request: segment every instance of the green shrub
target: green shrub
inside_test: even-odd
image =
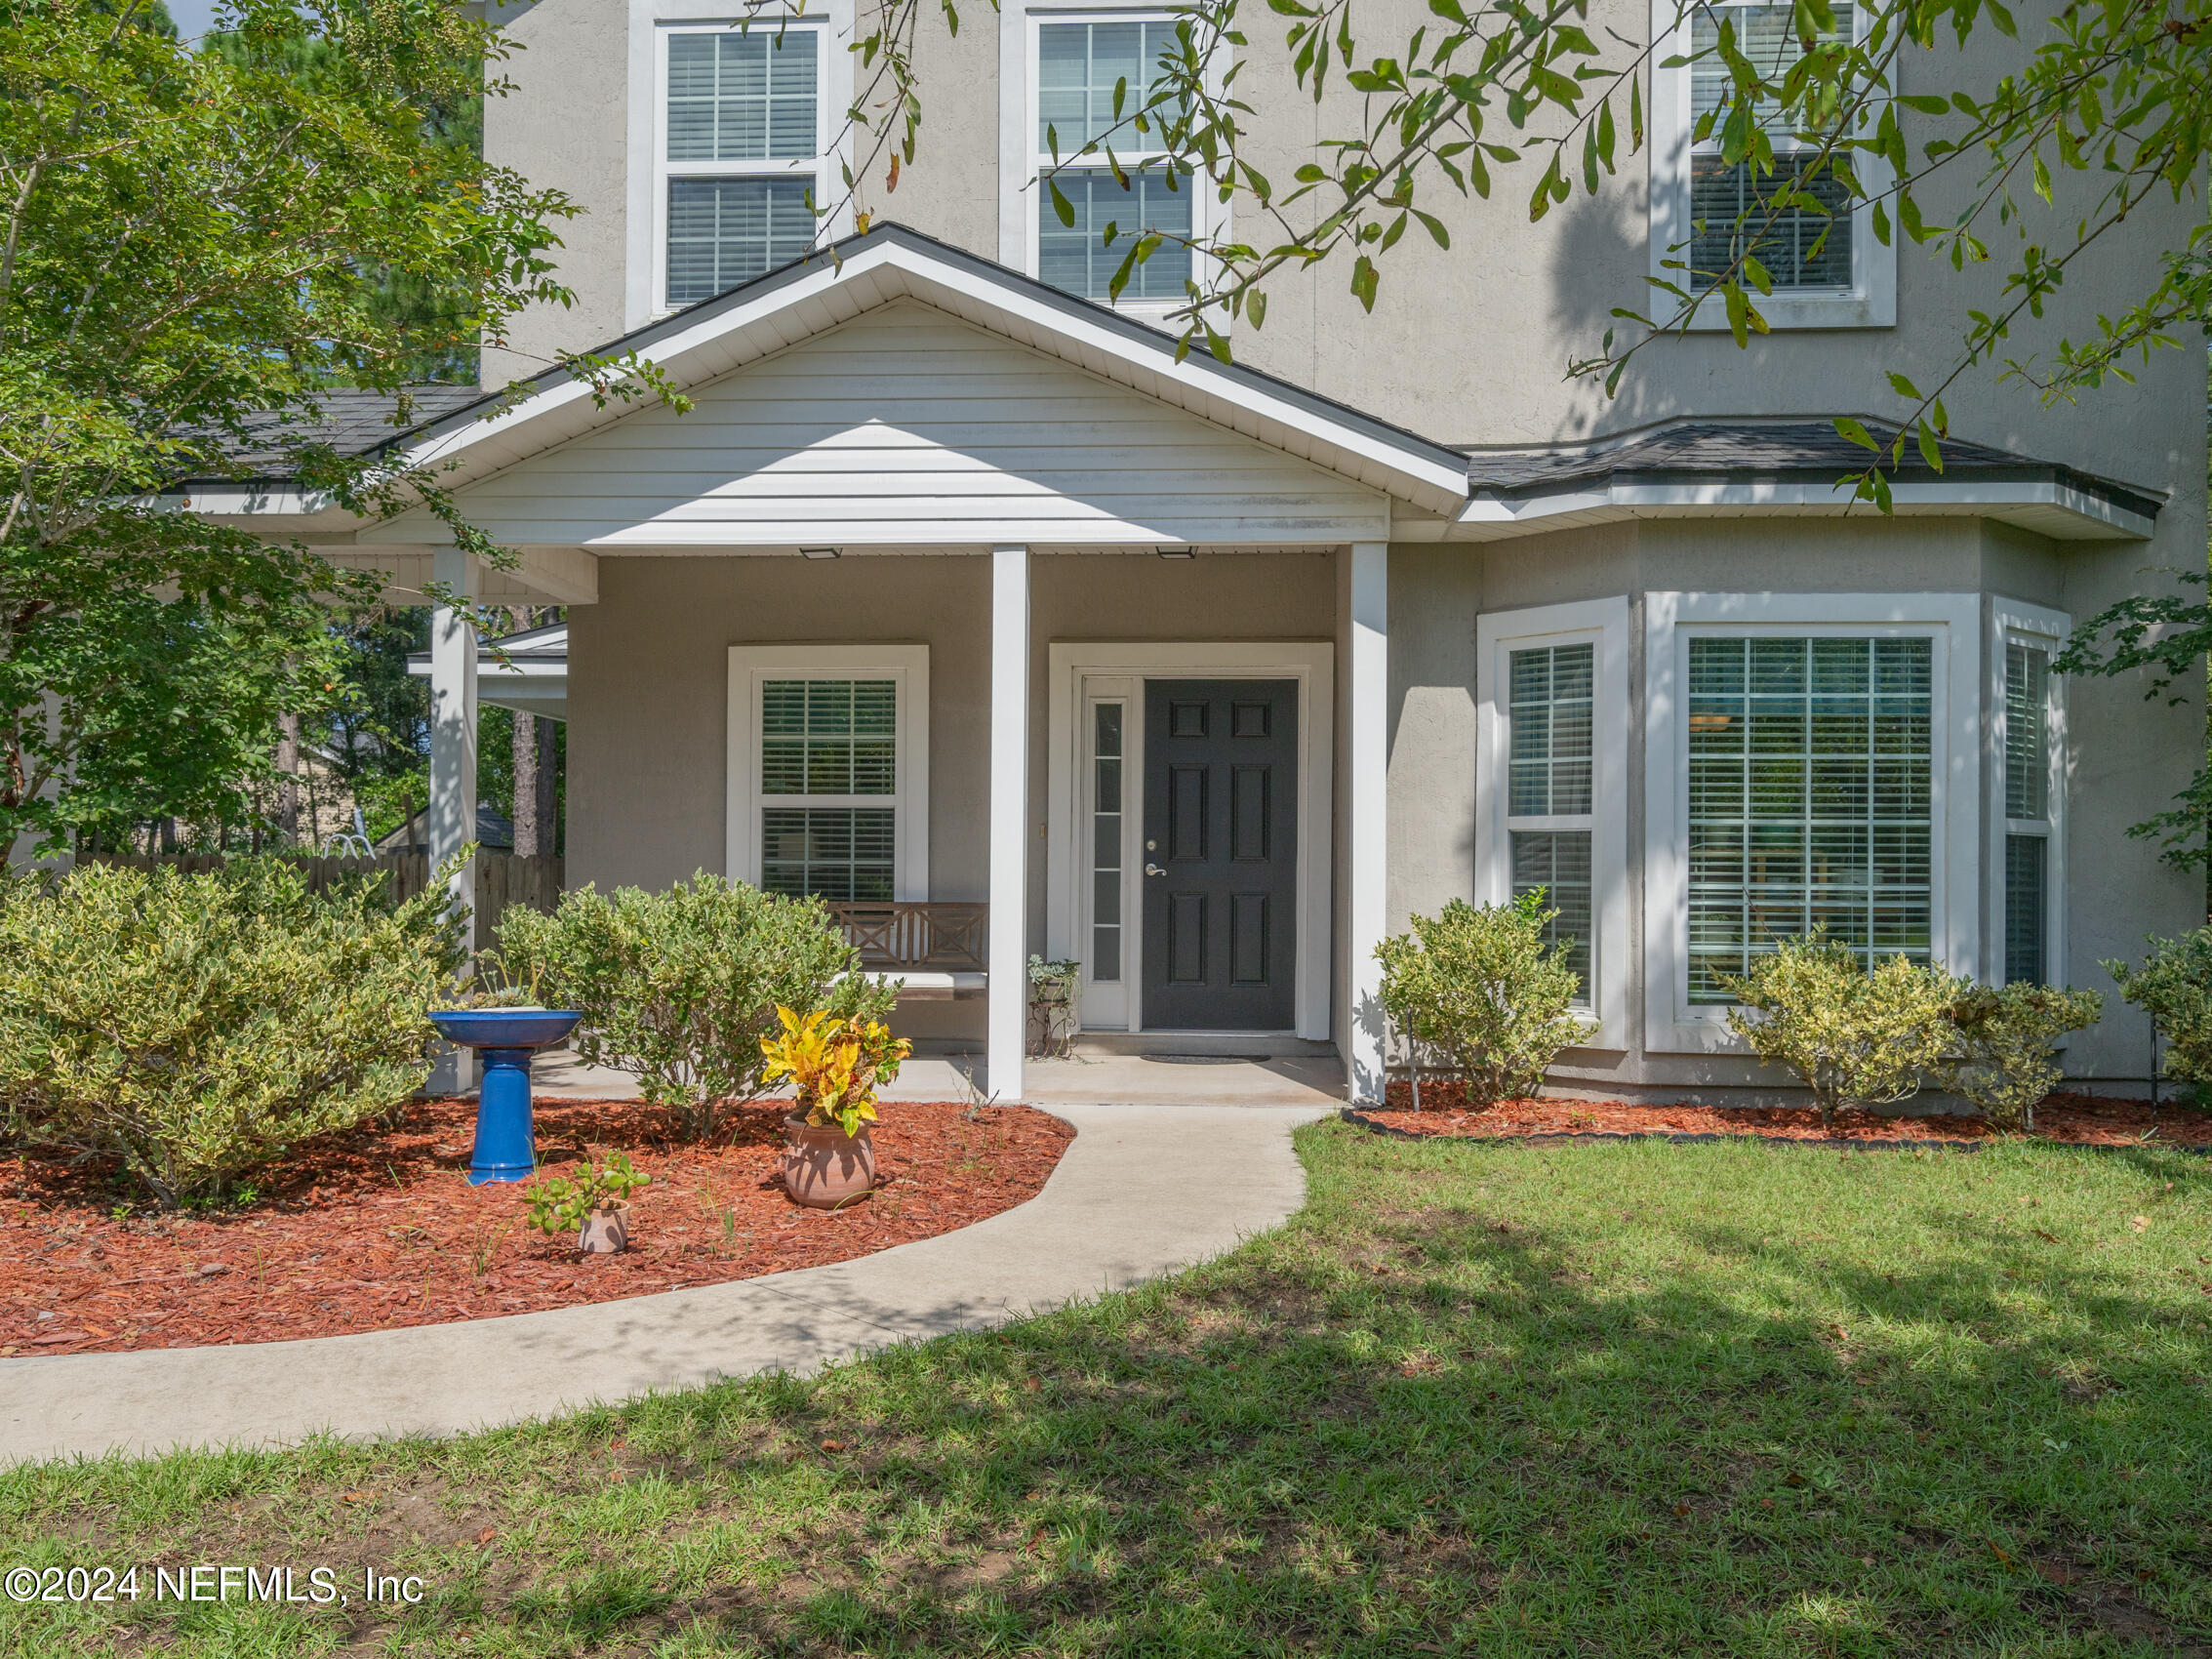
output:
[[[2197,1085],[2200,1099],[2212,1081],[2212,926],[2170,939],[2148,938],[2152,952],[2139,970],[2119,961],[2103,962],[2128,1001],[2146,1010],[2166,1040],[2165,1074]]]
[[[239,859],[214,873],[80,865],[50,889],[28,878],[0,881],[0,1103],[11,1136],[30,1146],[119,1157],[130,1178],[164,1207],[222,1198],[238,1176],[299,1141],[398,1108],[422,1081],[436,1034],[425,1014],[460,962],[460,926],[440,886],[394,908],[374,878],[312,896],[298,866],[279,859]]]
[[[896,990],[862,975],[859,958],[819,900],[779,898],[703,871],[660,894],[625,887],[606,896],[589,887],[567,893],[554,914],[510,908],[499,926],[499,964],[513,980],[530,982],[543,1002],[582,1013],[575,1048],[585,1061],[634,1073],[646,1101],[676,1113],[685,1134],[698,1139],[715,1132],[724,1101],[749,1101],[764,1088],[761,1039],[778,1032],[777,1006],[823,1010],[846,1020],[883,1019],[896,1001]]]
[[[1946,1086],[1969,1100],[1999,1127],[2033,1132],[2033,1110],[2063,1076],[2055,1046],[2060,1035],[2095,1024],[2102,1015],[2103,999],[2097,992],[2064,991],[2023,983],[1997,988],[1975,984],[1962,987],[1948,1009],[1953,1043],[1941,1071]]]
[[[1464,1077],[1469,1104],[1482,1105],[1536,1094],[1554,1056],[1582,1038],[1582,1023],[1568,1011],[1581,983],[1558,950],[1546,947],[1543,932],[1554,913],[1543,908],[1541,890],[1504,907],[1476,907],[1455,899],[1436,917],[1412,916],[1410,933],[1383,941],[1376,953],[1384,968],[1380,996],[1383,1008],[1401,1036],[1436,1053]]]
[[[1906,1099],[1918,1090],[1924,1073],[1941,1064],[1951,1035],[1946,1014],[1957,991],[1950,975],[1895,954],[1869,969],[1856,951],[1817,931],[1809,937],[1784,940],[1772,953],[1760,955],[1746,976],[1720,976],[1741,1006],[1728,1010],[1727,1023],[1763,1061],[1794,1071],[1816,1096],[1824,1126],[1832,1126],[1834,1111],[1845,1105],[1871,1107]]]

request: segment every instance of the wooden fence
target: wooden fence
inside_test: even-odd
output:
[[[547,912],[556,908],[563,888],[564,860],[557,856],[520,857],[504,851],[479,851],[475,859],[474,934],[478,950],[491,944],[499,917],[510,907],[518,905]],[[372,859],[286,855],[303,870],[310,891],[325,891],[337,878],[357,877],[371,870],[390,872],[396,898],[407,899],[422,892],[429,879],[430,864],[423,852],[388,852]],[[226,861],[222,854],[177,854],[173,855],[101,855],[98,862],[140,869],[172,868],[188,873],[221,870]]]

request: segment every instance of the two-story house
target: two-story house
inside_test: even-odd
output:
[[[1584,978],[1589,1038],[1554,1072],[1561,1086],[1675,1099],[1776,1086],[1726,1031],[1721,982],[1772,938],[1809,930],[1987,978],[2110,987],[2097,962],[2202,919],[2202,891],[2125,830],[2166,806],[2203,749],[2202,710],[2049,670],[2072,624],[2205,550],[2204,363],[2192,351],[2155,356],[2136,383],[2056,409],[1981,372],[1955,391],[1947,466],[1900,473],[1892,515],[1848,506],[1835,480],[1860,463],[1830,419],[1896,412],[1883,373],[1949,362],[1974,282],[1848,218],[1776,255],[1772,332],[1741,350],[1717,325],[1650,347],[1614,402],[1564,373],[1695,222],[1724,223],[1747,180],[1687,140],[1706,84],[1686,67],[1652,70],[1653,144],[1616,188],[1528,223],[1522,179],[1451,214],[1453,247],[1397,249],[1370,316],[1334,263],[1272,283],[1266,329],[1233,329],[1235,366],[1177,352],[1160,324],[1188,268],[1170,247],[1111,304],[1106,222],[1218,228],[1209,195],[1081,168],[1062,180],[1077,224],[1039,208],[1038,168],[1107,118],[1116,82],[1142,83],[1168,14],[1085,0],[1006,0],[920,33],[924,119],[917,161],[822,222],[850,155],[856,0],[813,0],[780,26],[740,27],[710,0],[546,0],[507,10],[518,92],[489,104],[487,153],[582,203],[558,257],[578,303],[526,316],[486,359],[486,385],[536,376],[529,396],[492,420],[457,393],[407,440],[522,567],[476,571],[424,515],[364,528],[282,492],[206,498],[391,570],[568,606],[569,877],[658,886],[701,870],[886,910],[880,927],[942,947],[900,1018],[914,1036],[985,1049],[991,1088],[1019,1099],[1028,955],[1079,959],[1083,1026],[1158,1044],[1341,1053],[1354,1098],[1373,1098],[1386,1063],[1374,947],[1411,913],[1545,887]],[[1277,175],[1356,115],[1341,86],[1316,110],[1258,23],[1241,90]],[[450,616],[437,631],[439,813],[451,842],[468,824],[476,655]],[[585,347],[650,356],[694,407],[599,400],[546,363]],[[2148,1028],[2118,1005],[2071,1050],[2072,1072],[2117,1083],[2146,1076]],[[2139,290],[2149,263],[2116,244],[2069,303],[2082,316]],[[1417,26],[1417,0],[1389,0],[1358,20],[1378,43]],[[1649,19],[1617,3],[1599,20],[1633,35]]]

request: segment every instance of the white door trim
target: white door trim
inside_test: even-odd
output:
[[[1297,896],[1298,948],[1294,997],[1296,1036],[1327,1041],[1331,1029],[1335,646],[1326,640],[1268,642],[1053,642],[1048,648],[1047,955],[1081,958],[1077,931],[1084,912],[1081,890],[1088,869],[1077,857],[1083,775],[1077,757],[1088,751],[1080,727],[1084,681],[1093,678],[1212,678],[1291,679],[1298,683],[1300,709]],[[1142,910],[1137,889],[1141,861],[1124,860],[1124,982],[1135,984],[1143,961]],[[1140,806],[1128,817],[1142,822],[1142,718],[1125,721],[1124,784]],[[1141,995],[1131,995],[1128,1030],[1142,1030]]]

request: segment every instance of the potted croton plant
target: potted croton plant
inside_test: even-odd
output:
[[[784,1117],[785,1147],[782,1172],[785,1194],[795,1202],[810,1207],[835,1207],[873,1190],[876,1174],[869,1125],[875,1120],[876,1090],[895,1077],[911,1045],[875,1021],[850,1022],[820,1011],[803,1016],[779,1005],[780,1033],[762,1040],[766,1081],[790,1078],[798,1092],[794,1110]]]
[[[637,1170],[626,1155],[617,1151],[599,1167],[581,1163],[569,1177],[548,1177],[526,1188],[531,1227],[553,1237],[576,1229],[579,1249],[583,1254],[613,1253],[626,1249],[630,1193],[651,1182],[651,1176]]]

